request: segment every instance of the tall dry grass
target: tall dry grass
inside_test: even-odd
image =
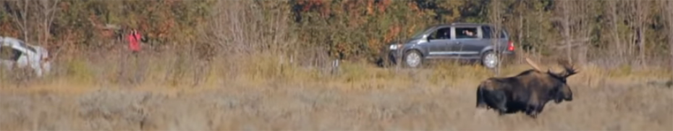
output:
[[[68,48],[68,52],[55,60],[53,72],[45,78],[34,78],[29,70],[0,72],[0,84],[3,92],[20,92],[37,93],[54,92],[66,94],[85,94],[103,88],[139,90],[162,93],[173,95],[180,94],[199,93],[213,89],[241,87],[264,88],[323,88],[344,90],[353,92],[383,90],[402,90],[410,88],[419,88],[434,91],[450,88],[474,89],[475,83],[492,76],[510,76],[531,68],[520,60],[514,61],[511,65],[503,67],[499,75],[478,65],[466,65],[449,62],[437,62],[426,68],[417,69],[389,68],[380,68],[370,63],[347,61],[342,61],[337,72],[333,72],[334,68],[330,64],[332,59],[326,55],[324,48],[315,43],[300,43],[297,37],[292,35],[293,28],[288,26],[290,10],[280,4],[286,1],[269,2],[260,6],[277,6],[278,12],[258,10],[254,1],[218,1],[216,10],[208,26],[198,27],[202,37],[167,43],[171,47],[161,50],[149,50],[155,47],[149,47],[136,57],[129,54],[123,43],[116,43],[112,50],[85,50],[81,48]],[[581,72],[577,77],[570,78],[571,83],[577,83],[589,87],[599,87],[609,82],[635,83],[659,79],[669,79],[671,72],[664,67],[650,66],[635,67],[625,64],[618,66],[611,60],[582,63],[577,63]],[[531,53],[531,57],[545,67],[552,67],[558,70],[553,58],[542,58]]]
[[[134,61],[120,56],[108,56],[106,60],[79,58],[73,60],[67,65],[58,67],[58,73],[34,83],[13,87],[4,86],[0,88],[0,130],[289,130],[328,130],[332,129],[361,130],[471,130],[478,129],[501,130],[522,130],[526,129],[549,130],[572,129],[599,130],[636,129],[647,130],[659,130],[672,129],[667,122],[673,121],[666,109],[673,106],[665,101],[671,100],[670,87],[660,83],[672,73],[653,68],[645,69],[618,68],[609,69],[587,64],[578,65],[581,72],[568,80],[577,100],[558,105],[551,103],[537,120],[526,119],[523,115],[498,116],[494,113],[479,113],[473,109],[474,89],[480,81],[495,74],[491,71],[475,65],[460,65],[448,62],[439,62],[430,67],[419,69],[380,68],[366,63],[343,62],[339,73],[333,74],[318,68],[288,64],[279,64],[282,60],[272,55],[260,55],[249,57],[232,67],[222,65],[233,65],[224,60],[216,59],[204,66],[197,66],[198,60],[182,58],[179,53],[167,53],[159,55],[144,54],[139,57],[146,67],[122,67],[118,64]],[[516,63],[502,68],[500,76],[510,76],[532,67],[525,64]],[[553,63],[541,62],[542,67],[558,71],[560,67]],[[145,79],[140,81],[130,82],[138,74]]]
[[[136,57],[130,55],[123,43],[109,43],[114,45],[111,50],[101,50],[79,47],[64,48],[66,52],[55,59],[53,72],[47,78],[31,79],[30,71],[2,72],[0,82],[5,85],[28,86],[32,83],[42,84],[63,81],[85,85],[105,86],[110,85],[129,87],[148,85],[160,85],[173,88],[178,87],[196,88],[210,86],[224,86],[233,84],[306,83],[332,83],[342,87],[363,88],[373,88],[391,87],[395,85],[405,85],[424,86],[431,85],[448,86],[463,82],[474,82],[492,76],[508,76],[528,68],[521,59],[515,60],[510,66],[504,67],[498,75],[477,65],[462,65],[450,62],[432,63],[430,67],[421,69],[379,68],[370,63],[344,60],[337,70],[330,64],[334,59],[328,56],[324,46],[319,43],[302,43],[292,32],[301,27],[287,26],[291,24],[293,15],[289,6],[284,6],[289,1],[278,1],[259,3],[252,1],[217,1],[208,24],[196,26],[199,38],[186,38],[180,41],[173,41],[161,45],[172,45],[159,50],[151,45],[145,45],[145,50]],[[600,58],[596,57],[584,63],[575,63],[582,67],[589,67],[582,72],[595,77],[652,76],[664,76],[672,71],[659,66],[634,66],[630,64],[620,64],[611,57]],[[519,50],[519,58],[530,57],[542,64],[554,66],[556,58],[542,57],[536,54],[528,54]],[[260,10],[261,6],[274,10]],[[649,72],[639,74],[635,72]],[[600,54],[605,52],[595,52]]]

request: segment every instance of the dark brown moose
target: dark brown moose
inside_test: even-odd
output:
[[[543,71],[533,62],[530,59],[526,58],[526,60],[534,69],[527,70],[515,76],[509,77],[492,77],[481,82],[477,90],[477,108],[495,109],[501,115],[508,113],[512,113],[520,111],[524,111],[530,117],[536,118],[539,113],[541,113],[546,103],[552,100],[556,103],[560,103],[564,101],[572,101],[572,91],[566,82],[568,77],[578,73],[566,60],[560,60],[559,64],[563,66],[564,70],[560,72]]]

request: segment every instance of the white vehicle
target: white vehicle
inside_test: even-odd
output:
[[[30,45],[27,44],[23,41],[15,38],[7,37],[0,37],[0,65],[4,65],[7,69],[11,70],[15,66],[22,68],[30,66],[39,78],[45,74],[49,73],[51,67],[51,63],[49,59],[48,51],[44,48],[40,46]]]

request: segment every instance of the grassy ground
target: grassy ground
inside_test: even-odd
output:
[[[522,114],[499,116],[494,112],[475,108],[475,88],[480,81],[492,75],[490,71],[474,66],[459,66],[441,63],[425,69],[409,70],[384,69],[360,64],[344,62],[339,75],[328,75],[318,70],[286,66],[270,66],[278,63],[272,59],[265,62],[259,61],[255,63],[238,67],[210,66],[194,67],[166,64],[150,64],[147,73],[141,75],[147,80],[133,84],[115,84],[115,79],[124,79],[112,67],[105,67],[111,71],[94,68],[90,65],[105,65],[110,63],[83,63],[71,62],[65,67],[69,75],[51,78],[22,86],[1,86],[0,91],[0,130],[673,130],[673,90],[670,85],[670,73],[654,69],[632,69],[628,67],[612,69],[599,68],[591,65],[581,65],[579,74],[570,78],[569,83],[574,93],[574,101],[557,104],[550,103],[537,119],[531,119]],[[195,73],[170,73],[169,69],[189,68],[198,69],[208,68],[211,74],[201,74],[204,81],[197,85],[187,84],[201,79],[174,79],[174,77],[187,78],[196,77]],[[515,64],[503,70],[502,76],[513,75],[530,67],[526,65]],[[543,64],[543,68],[559,69],[552,64]]]

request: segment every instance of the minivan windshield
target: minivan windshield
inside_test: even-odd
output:
[[[425,33],[426,31],[427,33],[428,29],[424,30],[420,30],[415,33],[410,39],[411,40],[421,39]]]

